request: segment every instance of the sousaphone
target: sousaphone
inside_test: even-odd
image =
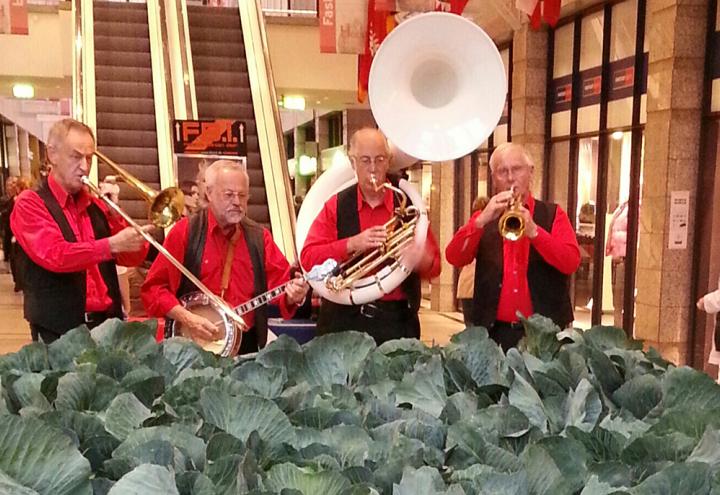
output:
[[[414,16],[403,22],[386,37],[375,55],[369,78],[369,97],[371,110],[379,127],[390,141],[391,147],[400,151],[405,166],[415,161],[443,162],[462,157],[477,149],[493,131],[502,115],[507,93],[506,71],[499,52],[491,38],[476,24],[458,15],[433,12]],[[365,278],[354,278],[350,287],[335,283],[345,270],[361,271],[363,267],[339,264],[325,281],[310,281],[310,285],[324,298],[343,304],[361,304],[378,299],[396,288],[413,270],[412,263],[395,255],[379,271],[369,270]],[[333,166],[318,179],[305,198],[298,216],[296,237],[297,247],[300,252],[312,223],[328,198],[357,181],[348,163],[340,163]],[[427,211],[418,191],[406,181],[400,181],[395,191],[410,200],[409,212],[396,212],[396,216],[411,212],[398,222],[404,225],[412,221],[413,236],[403,241],[424,244],[428,226]],[[397,249],[382,246],[378,249],[381,255],[390,251],[397,253]],[[366,258],[376,260],[375,255],[360,256],[359,264]]]

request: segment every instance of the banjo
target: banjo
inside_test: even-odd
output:
[[[197,315],[204,317],[214,324],[220,331],[222,336],[218,340],[210,341],[194,337],[188,328],[180,322],[167,318],[165,324],[165,337],[185,337],[193,340],[204,349],[224,357],[234,356],[238,353],[242,340],[242,333],[248,330],[246,323],[241,325],[227,316],[207,294],[200,291],[194,291],[179,297],[179,302],[184,308]],[[231,309],[240,317],[270,302],[283,293],[286,287],[292,279]],[[328,260],[322,264],[316,266],[301,278],[306,281],[317,281],[324,280],[336,270],[337,264],[334,260]]]

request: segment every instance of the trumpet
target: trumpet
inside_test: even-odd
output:
[[[356,254],[335,269],[332,276],[328,277],[325,282],[328,289],[335,292],[350,288],[359,280],[372,274],[384,265],[390,262],[392,271],[399,266],[404,271],[408,269],[399,262],[400,255],[404,247],[414,240],[416,225],[420,217],[420,211],[414,205],[408,206],[406,193],[400,188],[388,183],[378,184],[374,173],[370,178],[376,191],[387,189],[398,195],[400,201],[392,216],[383,226],[387,233],[387,237],[383,245],[369,252]]]
[[[511,189],[513,196],[507,210],[503,214],[500,218],[498,224],[498,229],[502,238],[512,241],[517,241],[524,235],[525,227],[525,220],[520,210],[522,203],[521,195],[516,192],[515,185]]]

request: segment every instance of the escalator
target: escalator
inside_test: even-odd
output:
[[[94,21],[96,120],[97,143],[98,149],[144,183],[156,190],[160,190],[160,175],[158,161],[156,123],[147,6],[142,3],[126,3],[103,1],[94,1],[93,6]],[[120,201],[122,208],[133,218],[142,222],[147,221],[147,203],[125,184],[121,184]],[[100,180],[115,173],[104,163],[99,163],[98,176]]]
[[[248,217],[270,228],[271,221],[266,192],[262,161],[258,141],[258,135],[248,72],[248,67],[240,17],[238,8],[211,8],[199,6],[188,6],[188,20],[198,113],[199,119],[215,119],[224,118],[246,122],[247,166],[251,187]]]

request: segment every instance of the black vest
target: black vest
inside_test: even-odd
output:
[[[337,195],[337,216],[336,223],[338,239],[342,239],[351,237],[361,232],[360,223],[357,207],[358,186],[355,184],[341,191]],[[408,300],[408,306],[412,312],[417,312],[420,306],[421,292],[421,281],[419,276],[415,273],[411,273],[404,281],[401,286]],[[350,308],[347,306],[334,304],[327,300],[323,300],[323,308],[333,307],[337,311]],[[398,205],[398,199],[394,196],[394,202],[396,208]],[[389,177],[392,183],[397,186],[397,183]]]
[[[67,273],[56,273],[43,268],[31,260],[18,244],[19,262],[24,266],[24,316],[28,322],[62,334],[85,323],[86,287],[86,271]],[[77,242],[77,239],[60,205],[44,179],[36,191],[60,229],[66,242]],[[99,269],[112,303],[108,311],[108,317],[123,318],[115,260],[109,260],[99,264]],[[91,221],[95,239],[101,239],[111,236],[110,228],[104,213],[94,202],[86,208]]]
[[[260,225],[244,216],[241,224],[247,245],[253,270],[254,296],[257,296],[267,291],[267,283],[264,265],[264,246],[263,229]],[[208,216],[207,209],[202,209],[190,217],[188,229],[188,239],[184,256],[184,266],[200,280],[201,265],[206,239],[208,224]],[[264,347],[267,341],[267,306],[263,305],[254,310],[255,318],[254,326],[257,337],[257,341],[260,348]],[[198,291],[197,287],[183,275],[176,295],[178,298],[190,292]]]
[[[473,324],[489,328],[496,319],[503,276],[503,240],[499,234],[497,222],[494,221],[485,226],[476,256],[475,282],[473,304]],[[533,309],[537,313],[551,318],[560,328],[564,328],[574,320],[569,294],[570,277],[562,273],[546,262],[531,245],[529,255],[527,276]],[[550,232],[554,221],[557,205],[536,200],[533,219],[538,226]]]

